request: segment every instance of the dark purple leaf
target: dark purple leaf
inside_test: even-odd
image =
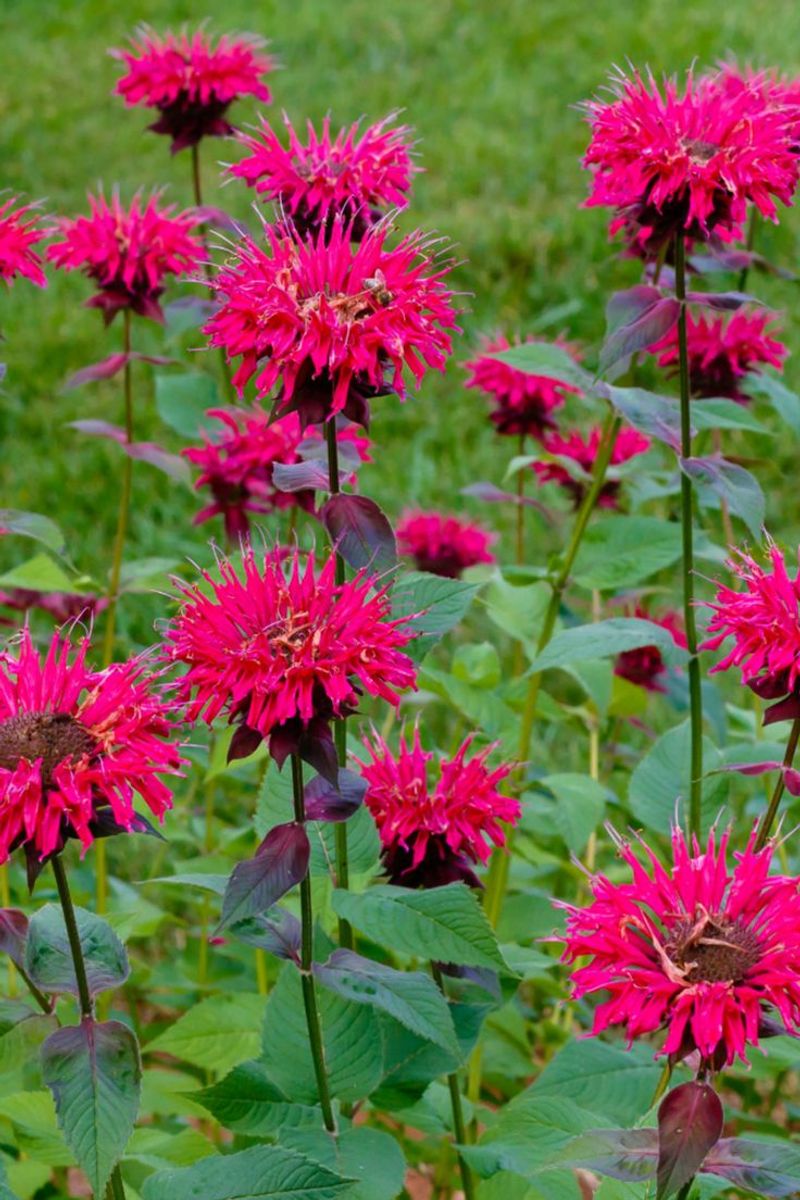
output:
[[[308,867],[310,848],[306,832],[302,825],[292,822],[274,827],[266,836],[254,858],[238,864],[230,876],[223,899],[222,916],[216,932],[218,933],[232,923],[266,912],[292,887],[306,877]]]
[[[144,834],[155,837],[162,841],[166,840],[159,830],[152,825],[146,818],[137,813],[133,814],[130,826],[119,824],[110,808],[103,808],[97,810],[89,824],[90,830],[94,838],[103,838],[131,833]],[[71,832],[69,836],[78,836]]]
[[[308,820],[335,822],[345,821],[356,812],[363,802],[367,786],[363,777],[347,769],[338,769],[338,781],[335,786],[327,779],[319,774],[305,786],[305,812]]]
[[[6,953],[17,966],[24,968],[25,946],[28,928],[28,919],[20,910],[10,909],[0,909],[0,951]]]
[[[747,250],[733,250],[713,250],[707,254],[701,254],[691,255],[688,261],[692,269],[699,274],[707,274],[718,273],[723,271],[738,272],[749,267],[754,264],[756,256]]]
[[[761,304],[754,296],[736,291],[720,293],[689,292],[686,297],[688,301],[710,308],[716,311],[736,311],[746,303]]]
[[[755,538],[761,538],[765,516],[765,499],[761,488],[755,477],[743,467],[730,462],[717,454],[705,457],[679,458],[680,467],[688,477],[707,486],[728,504],[730,511],[741,518]]]
[[[232,937],[265,950],[279,958],[298,962],[301,937],[301,923],[293,914],[276,905],[266,913],[246,918],[236,922],[230,927],[229,932]]]
[[[275,486],[281,491],[292,493],[310,489],[328,492],[329,488],[329,479],[327,467],[319,460],[305,461],[289,464],[275,463],[273,467],[272,480]]]
[[[659,1106],[658,1115],[658,1137],[657,1200],[675,1193],[697,1173],[710,1149],[719,1141],[724,1123],[723,1106],[716,1092],[708,1085],[692,1081],[679,1086],[668,1093]]]
[[[185,460],[178,456],[168,452],[154,443],[143,442],[139,443],[124,444],[123,448],[131,458],[145,462],[155,467],[171,478],[188,485],[191,480],[190,469]]]
[[[198,220],[205,224],[212,225],[219,229],[241,235],[243,231],[242,225],[223,209],[214,206],[204,205],[195,208],[194,213]]]
[[[607,385],[599,389],[630,425],[642,433],[662,442],[677,452],[680,446],[680,413],[677,401],[640,388],[623,388]]]
[[[787,720],[794,720],[800,717],[800,697],[793,695],[789,695],[766,709],[763,720],[763,727]]]
[[[105,421],[93,419],[84,419],[69,423],[69,427],[87,435],[108,438],[122,445],[126,442],[126,434],[124,429]]]
[[[490,482],[480,481],[462,488],[461,494],[473,497],[487,503],[508,503],[535,508],[551,522],[553,518],[547,507],[532,497],[525,495],[519,496],[518,494],[502,490]]]
[[[320,518],[337,550],[349,565],[356,569],[369,568],[377,574],[390,570],[396,565],[397,552],[394,534],[387,518],[375,502],[366,497],[345,493],[340,493],[330,497],[320,510]]]
[[[321,718],[314,718],[301,733],[299,739],[299,752],[302,759],[315,769],[318,773],[335,786],[337,782],[339,768],[337,752],[329,723]]]
[[[797,1195],[800,1191],[800,1147],[794,1141],[773,1139],[761,1141],[738,1138],[726,1138],[720,1140],[708,1155],[703,1165],[703,1172],[724,1178],[736,1187],[752,1192],[759,1196],[780,1198]]]
[[[64,385],[64,390],[71,390],[86,383],[111,378],[121,371],[129,360],[129,356],[124,353],[115,353],[102,360],[84,367],[68,377]]]
[[[558,1157],[559,1163],[569,1167],[587,1169],[623,1182],[636,1183],[655,1177],[658,1158],[658,1130],[649,1129],[601,1129],[588,1131],[570,1142]]]
[[[680,310],[680,303],[675,297],[662,295],[660,289],[644,285],[638,285],[633,288],[612,295],[606,310],[608,332],[601,351],[598,369],[603,374],[621,360],[656,343],[668,333],[676,324]]]
[[[783,771],[784,783],[787,790],[792,796],[800,796],[800,771],[791,767],[786,767]]]
[[[227,758],[228,763],[248,757],[256,751],[264,738],[261,733],[244,724],[240,724],[234,732],[228,749]]]

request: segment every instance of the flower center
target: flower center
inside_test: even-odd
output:
[[[13,716],[0,723],[0,767],[14,771],[22,758],[31,762],[41,759],[42,786],[46,788],[52,784],[52,774],[59,763],[92,754],[97,744],[95,739],[86,728],[68,713],[47,713],[25,712]]]
[[[696,162],[701,163],[706,163],[718,152],[719,148],[716,144],[697,139],[698,140],[690,140],[682,141],[682,147],[687,154]]]
[[[720,982],[741,983],[760,957],[761,947],[757,934],[740,922],[706,915],[695,921],[685,920],[674,925],[665,949],[671,960],[684,971],[687,982]]]

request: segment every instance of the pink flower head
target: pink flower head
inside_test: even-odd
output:
[[[694,838],[690,850],[678,828],[672,835],[673,865],[666,869],[643,842],[649,869],[641,863],[628,843],[620,845],[620,854],[631,870],[632,882],[617,884],[600,874],[592,878],[593,901],[585,908],[559,903],[567,913],[564,960],[591,959],[573,973],[574,998],[605,992],[608,996],[595,1010],[592,1032],[595,1036],[611,1026],[625,1026],[629,1042],[659,1030],[667,1030],[662,1052],[679,1059],[697,1049],[710,1070],[717,1070],[739,1057],[746,1061],[747,1044],[758,1045],[766,1008],[776,1009],[789,1032],[800,1033],[800,896],[797,879],[768,874],[774,845],[755,850],[755,832],[731,871],[726,861],[729,832],[723,833],[718,846],[712,830],[704,851]]]
[[[263,198],[277,202],[302,234],[328,229],[333,218],[339,216],[346,220],[352,237],[358,241],[389,207],[403,208],[407,205],[412,175],[420,169],[411,162],[409,139],[411,131],[407,126],[391,127],[392,115],[362,131],[358,122],[331,138],[329,117],[324,119],[320,135],[309,120],[307,127],[307,143],[303,143],[284,114],[289,143],[286,148],[269,123],[262,118],[259,131],[254,134],[240,133],[239,139],[249,152],[248,156],[229,168],[229,173],[242,179]]]
[[[275,464],[294,464],[312,456],[318,445],[323,448],[325,443],[313,427],[303,433],[296,412],[271,422],[268,414],[259,408],[249,409],[211,409],[208,413],[222,428],[213,435],[204,432],[204,445],[183,450],[183,455],[202,470],[195,484],[196,491],[208,487],[214,499],[193,519],[197,525],[217,515],[223,515],[226,535],[232,541],[246,535],[250,527],[250,513],[264,514],[296,506],[312,512],[314,508],[314,492],[311,488],[295,492],[282,491],[272,482]],[[369,461],[368,442],[352,425],[336,431],[342,459],[346,463],[354,453],[359,461]]]
[[[62,849],[68,836],[79,838],[85,851],[95,838],[119,832],[148,830],[147,823],[133,811],[133,797],[137,793],[160,821],[171,806],[171,793],[159,775],[180,773],[179,749],[167,740],[172,730],[167,703],[153,692],[144,678],[144,662],[141,657],[97,671],[87,666],[88,639],[73,649],[66,638],[55,632],[43,660],[24,627],[14,648],[0,652],[0,862],[5,862],[13,850],[24,845],[28,857],[29,877],[34,880],[41,862]]]
[[[591,474],[600,444],[603,431],[598,427],[594,427],[586,440],[578,431],[572,431],[565,436],[555,433],[546,435],[542,440],[543,447],[548,453],[572,461],[577,469],[573,475],[568,468],[560,463],[543,460],[533,463],[533,468],[540,483],[555,482],[564,488],[571,496],[576,508],[581,504],[587,485],[587,477]],[[648,451],[651,444],[648,438],[634,430],[624,428],[618,433],[611,456],[610,467],[618,466]],[[612,509],[618,507],[620,480],[610,472],[600,492],[597,503],[600,507]]]
[[[650,645],[622,652],[615,659],[614,674],[651,692],[665,692],[664,679],[666,669],[662,653],[656,645]],[[629,614],[634,617],[651,621],[670,633],[676,645],[686,648],[687,642],[681,617],[677,612],[669,611],[658,617],[652,615],[637,604]]]
[[[769,313],[737,311],[728,319],[721,315],[710,316],[687,314],[687,338],[691,394],[696,397],[725,397],[745,403],[749,398],[743,387],[746,376],[752,372],[759,373],[767,364],[781,371],[788,351],[782,342],[771,336],[768,328],[773,318]],[[677,327],[651,348],[650,352],[659,355],[657,364],[677,370],[679,358]]]
[[[40,287],[46,287],[47,281],[43,271],[41,257],[34,247],[46,235],[38,225],[39,218],[34,206],[30,204],[14,207],[18,202],[17,197],[12,197],[0,205],[0,278],[10,285],[16,278],[24,277]]]
[[[785,77],[774,69],[755,69],[750,66],[739,68],[736,63],[728,61],[721,64],[717,78],[717,86],[727,94],[734,96],[742,92],[754,92],[764,102],[788,113],[794,141],[794,149],[800,151],[800,80],[796,77]]]
[[[330,554],[318,575],[313,552],[302,570],[297,547],[288,556],[288,574],[284,566],[285,552],[269,551],[259,563],[251,547],[243,549],[241,576],[230,559],[220,559],[217,577],[203,571],[203,585],[193,587],[178,583],[186,603],[167,633],[167,657],[187,664],[188,669],[179,682],[179,696],[189,703],[188,719],[211,722],[222,713],[241,725],[239,741],[250,753],[263,737],[270,737],[270,751],[280,765],[289,753],[298,751],[316,767],[330,742],[328,721],[355,712],[362,691],[398,705],[398,691],[415,685],[415,666],[402,650],[414,635],[402,619],[389,620],[391,608],[387,587],[375,590],[375,579],[362,570],[344,584],[335,583],[335,556]]]
[[[484,339],[480,353],[464,365],[472,372],[465,386],[479,389],[489,396],[493,407],[489,417],[501,435],[529,435],[541,439],[547,431],[555,428],[553,413],[562,406],[568,394],[581,395],[578,387],[548,376],[529,374],[493,358],[495,352],[511,348],[511,343],[505,335],[500,334],[490,339]],[[554,339],[554,344],[569,352],[576,362],[579,358],[576,348],[561,337]],[[527,337],[525,343],[542,342],[543,338]],[[520,344],[520,339],[515,339],[514,345]]]
[[[274,69],[274,61],[262,52],[263,40],[249,35],[220,38],[215,45],[202,28],[191,35],[184,31],[179,35],[168,33],[162,37],[147,27],[142,27],[128,49],[112,50],[110,54],[125,64],[126,72],[117,82],[115,89],[128,106],[141,106],[158,109],[159,119],[149,127],[152,131],[170,136],[172,153],[197,144],[205,136],[228,136],[235,131],[227,119],[227,110],[234,101],[249,95],[265,103],[272,101],[269,89],[261,80]]]
[[[435,787],[428,786],[428,765],[435,755],[422,749],[418,727],[410,746],[402,736],[396,758],[384,740],[376,734],[364,744],[373,761],[360,763],[367,786],[365,801],[376,822],[383,849],[384,864],[392,882],[404,886],[438,886],[461,879],[471,886],[480,886],[471,864],[486,863],[493,847],[506,845],[502,822],[515,825],[522,811],[517,800],[500,794],[498,787],[514,768],[509,763],[490,770],[486,764],[494,745],[467,758],[474,738],[468,736],[452,759],[440,761]]]
[[[146,200],[137,192],[128,210],[122,206],[118,194],[114,193],[110,205],[102,194],[88,197],[90,216],[58,219],[56,230],[64,238],[49,245],[47,256],[58,267],[67,270],[82,270],[97,286],[97,294],[87,302],[88,307],[100,307],[108,324],[120,310],[127,309],[158,321],[164,320],[158,300],[164,290],[167,275],[186,276],[199,266],[204,254],[202,243],[190,233],[199,220],[190,211],[174,214],[174,206],[159,207],[156,194]]]
[[[25,614],[32,608],[48,613],[57,625],[61,625],[80,620],[87,621],[107,607],[108,599],[92,594],[45,592],[20,588],[14,588],[0,592],[0,608],[8,608]],[[0,617],[0,623],[11,623],[3,621]]]
[[[588,206],[611,206],[617,213],[611,232],[635,222],[652,245],[661,245],[679,231],[695,239],[707,240],[712,233],[726,243],[741,237],[748,203],[754,204],[764,217],[777,221],[776,198],[789,205],[798,180],[799,161],[792,147],[792,123],[789,109],[777,106],[752,89],[733,92],[721,86],[717,75],[694,79],[690,72],[683,92],[672,79],[665,79],[661,90],[651,73],[644,79],[637,71],[630,77],[620,74],[612,79],[612,101],[593,100],[586,106],[593,135],[583,163],[594,173]]]
[[[405,237],[394,249],[385,245],[389,230],[385,224],[371,230],[357,246],[352,245],[347,224],[337,219],[329,232],[300,240],[284,227],[267,226],[265,249],[248,238],[239,245],[236,260],[214,280],[222,305],[204,328],[213,346],[222,346],[230,359],[243,359],[233,378],[239,392],[253,375],[259,399],[265,399],[280,380],[282,387],[278,402],[281,412],[299,411],[304,427],[341,412],[363,426],[368,422],[368,398],[393,390],[404,398],[404,370],[408,368],[418,387],[428,366],[442,370],[452,345],[446,330],[457,329],[451,294],[442,283],[448,265],[432,265],[427,252],[431,244],[419,232]]]
[[[493,563],[495,559],[489,548],[497,541],[497,535],[484,529],[481,525],[439,512],[408,511],[403,515],[396,528],[399,553],[414,558],[416,569],[451,578],[460,578],[466,568],[482,563]]]
[[[767,572],[749,555],[741,551],[727,564],[745,587],[741,592],[720,584],[714,601],[707,605],[714,611],[706,631],[711,635],[700,648],[714,650],[730,637],[734,645],[722,660],[711,668],[711,673],[739,666],[743,682],[764,699],[786,698],[767,712],[766,724],[800,715],[800,571],[793,580],[789,576],[783,555],[774,543],[770,543],[769,552],[772,563],[772,573]]]

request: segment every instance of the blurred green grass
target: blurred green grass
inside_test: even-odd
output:
[[[411,502],[480,509],[457,492],[474,478],[500,479],[514,446],[492,436],[480,397],[463,389],[463,363],[479,331],[502,327],[523,332],[548,323],[548,313],[568,304],[572,311],[551,327],[585,340],[590,358],[603,333],[603,306],[610,290],[634,281],[637,265],[620,263],[606,240],[606,214],[579,208],[587,186],[579,163],[587,132],[575,105],[601,87],[612,64],[626,60],[680,72],[695,58],[701,68],[732,52],[744,60],[798,70],[800,8],[790,1],[677,4],[657,1],[600,6],[587,0],[383,0],[299,0],[290,6],[275,2],[146,0],[127,6],[88,2],[2,0],[0,18],[4,68],[0,76],[0,127],[4,141],[1,186],[45,199],[49,212],[80,211],[88,187],[166,187],[169,200],[191,203],[188,154],[170,158],[166,139],[145,133],[146,112],[127,110],[110,94],[119,68],[107,54],[141,19],[163,29],[208,18],[212,31],[249,30],[267,37],[283,68],[273,76],[274,118],[285,108],[294,121],[331,112],[335,125],[401,108],[417,131],[424,174],[418,177],[413,205],[401,224],[436,230],[452,241],[461,264],[453,276],[466,310],[450,369],[444,377],[428,377],[419,395],[402,407],[391,400],[376,406],[375,434],[380,459],[363,477],[363,487],[394,514]],[[120,420],[119,380],[63,393],[65,376],[116,349],[121,329],[104,330],[98,315],[82,306],[89,289],[83,278],[55,276],[44,294],[22,283],[0,298],[8,376],[0,405],[0,504],[48,513],[61,522],[78,566],[102,578],[115,523],[118,459],[108,444],[81,438],[64,426],[80,416]],[[192,495],[143,466],[137,468],[130,556],[195,554],[204,537],[189,524],[196,507]],[[206,197],[246,217],[252,195],[233,186],[217,192],[217,161],[236,157],[233,146],[213,139],[203,146]],[[152,372],[141,367],[136,380],[137,432],[180,447],[154,416]],[[762,248],[788,265],[796,264],[799,220],[790,212],[779,230],[764,230]],[[794,287],[759,277],[758,290],[772,304],[794,306]],[[137,322],[138,347],[159,351],[164,337],[157,327]],[[253,120],[254,107],[241,104],[233,115],[240,125]],[[784,502],[779,495],[770,501],[770,514],[785,521]],[[482,515],[502,527],[510,517],[494,507]],[[784,323],[790,345],[798,346],[791,312]],[[217,364],[197,354],[196,365],[213,371]]]

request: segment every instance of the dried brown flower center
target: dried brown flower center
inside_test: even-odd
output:
[[[716,144],[704,141],[699,140],[687,140],[682,143],[684,149],[695,162],[702,163],[706,163],[718,152],[719,148]]]
[[[83,725],[68,713],[43,713],[29,712],[15,715],[0,723],[0,767],[14,771],[22,758],[32,762],[42,759],[42,784],[49,787],[53,772],[60,762],[79,758],[84,755],[91,755],[96,749],[96,740]]]
[[[760,957],[761,949],[758,937],[751,929],[739,922],[708,916],[697,921],[683,921],[674,926],[665,948],[670,959],[685,972],[688,982],[722,982],[741,983]]]

